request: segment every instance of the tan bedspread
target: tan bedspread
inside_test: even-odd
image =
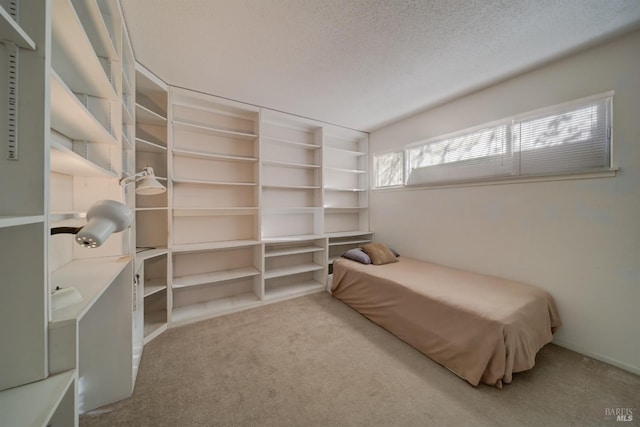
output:
[[[535,287],[512,281],[468,272],[400,256],[399,262],[378,266],[361,264],[350,260],[342,259],[334,261],[332,294],[364,315],[475,386],[481,382],[499,387],[512,381],[512,373],[531,369],[535,363],[535,356],[539,349],[552,340],[552,333],[561,323],[553,299],[547,292]]]

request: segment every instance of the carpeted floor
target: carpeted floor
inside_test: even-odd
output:
[[[515,375],[512,383],[501,390],[483,385],[475,388],[327,294],[320,293],[169,330],[145,347],[134,395],[130,398],[85,414],[80,419],[80,426],[451,426],[595,426],[620,425],[606,408],[631,408],[633,420],[621,425],[640,425],[640,377],[553,345],[548,345],[538,354],[536,366],[532,370]]]

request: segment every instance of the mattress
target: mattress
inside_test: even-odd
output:
[[[503,383],[511,383],[513,373],[530,369],[534,366],[536,353],[553,338],[552,334],[561,323],[554,301],[548,292],[533,286],[509,280],[469,272],[400,256],[399,262],[382,265],[366,265],[346,259],[339,259],[334,262],[331,292],[333,296],[341,300],[374,322],[475,386],[480,382],[501,388]]]

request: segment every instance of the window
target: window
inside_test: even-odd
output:
[[[576,172],[586,171],[592,169],[601,169],[610,167],[610,126],[611,96],[567,107],[551,112],[544,112],[535,116],[525,117],[513,124],[514,152],[514,166],[518,175],[529,175]]]
[[[408,185],[427,183],[502,176],[511,174],[510,161],[510,151],[508,145],[509,122],[504,122],[470,131],[466,131],[447,137],[430,141],[407,149],[409,167]]]
[[[525,114],[410,145],[406,147],[406,185],[417,185],[474,181],[506,177],[529,176],[585,172],[610,168],[611,144],[611,108],[613,92]],[[374,165],[376,172],[376,187],[401,186],[404,167],[402,152],[374,155]]]
[[[387,153],[374,155],[374,167],[376,180],[375,184],[375,188],[398,186],[404,185],[404,152],[400,151]]]

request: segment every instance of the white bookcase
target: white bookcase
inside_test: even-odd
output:
[[[169,326],[175,326],[324,289],[326,282],[331,240],[368,233],[368,151],[366,134],[283,113],[239,103],[192,91],[170,87],[168,153],[170,224],[169,267],[171,284]],[[347,249],[349,244],[342,242],[331,246],[334,252],[341,248]]]
[[[166,330],[168,325],[167,309],[168,299],[168,253],[167,249],[152,249],[136,253],[136,280],[137,284],[136,307],[137,311],[133,311],[139,315],[137,320],[142,329],[133,331],[138,333],[139,342],[146,344]]]
[[[258,157],[259,109],[241,104],[177,88],[170,88],[171,103],[169,172],[169,184],[171,203],[171,305],[171,325],[178,325],[255,305],[262,298],[261,285],[261,261],[259,199],[259,161]]]
[[[348,244],[339,239],[368,232],[366,160],[366,136],[322,123],[182,89],[171,88],[136,62],[117,0],[21,0],[19,17],[0,5],[0,37],[4,50],[0,78],[8,79],[14,67],[17,74],[17,120],[1,121],[0,130],[9,136],[0,171],[0,187],[11,199],[0,207],[0,266],[8,284],[0,311],[2,347],[0,363],[13,368],[0,379],[1,408],[0,423],[77,425],[77,414],[131,395],[144,343],[151,341],[166,328],[323,289],[330,255]],[[87,209],[100,199],[118,200],[135,210],[136,222],[131,229],[111,237],[100,248],[89,250],[75,245],[72,234],[49,235],[51,226],[84,226]],[[155,196],[136,196],[133,183],[123,189],[119,179],[134,174],[149,165],[169,191]],[[83,299],[62,309],[51,309],[50,292],[57,287],[74,287]],[[14,403],[16,399],[43,409],[36,415]],[[0,110],[9,118],[11,102],[3,102]],[[42,260],[25,267],[24,260]]]
[[[269,110],[263,109],[261,125],[261,186],[262,238],[266,240],[292,240],[309,239],[323,234],[322,213],[322,128],[318,123]]]
[[[48,19],[44,6],[37,1],[24,1],[19,15],[0,4],[0,78],[7,89],[2,91],[0,98],[2,154],[0,158],[0,192],[2,199],[0,206],[0,268],[3,277],[2,296],[0,304],[0,364],[5,368],[0,378],[0,391],[47,378],[46,342],[46,326],[48,319],[48,301],[45,289],[47,273],[46,254],[46,239],[48,223],[46,176],[47,172],[46,125],[46,114],[44,110],[32,111],[34,105],[39,105],[47,90],[48,75],[44,59],[47,55],[45,26]],[[6,391],[0,394],[0,406],[4,398]],[[17,78],[10,81],[12,75]]]
[[[360,233],[369,231],[368,198],[369,183],[368,172],[368,137],[363,133],[335,127],[326,127],[324,134],[323,154],[324,158],[323,172],[324,182],[324,231],[330,237],[334,235],[340,236],[346,233]]]
[[[326,239],[320,238],[311,240],[300,240],[285,242],[265,242],[264,275],[264,300],[279,300],[314,292],[324,289],[326,274]]]
[[[166,186],[168,173],[167,163],[168,119],[168,87],[158,78],[138,63],[135,75],[136,94],[135,101],[135,116],[136,120],[135,139],[135,171],[139,173],[145,166],[151,166],[159,182]],[[168,196],[166,192],[156,195],[136,195],[136,246],[138,250],[168,248]]]
[[[6,285],[0,307],[0,341],[0,364],[10,367],[0,379],[0,425],[77,425],[77,414],[131,395],[143,345],[171,327],[324,289],[331,258],[355,242],[372,240],[368,227],[367,136],[363,134],[303,118],[167,85],[135,61],[118,0],[19,0],[20,16],[16,16],[10,2],[0,2],[1,78],[9,82],[9,90],[2,95],[0,131],[7,136],[0,164],[0,190],[7,195],[0,207],[0,265]],[[110,237],[101,247],[89,250],[75,244],[72,234],[50,234],[51,227],[85,225],[87,210],[100,199],[118,200],[135,210],[136,223],[130,229]],[[155,196],[136,196],[133,183],[124,189],[118,182],[150,165],[169,191]],[[50,292],[58,287],[75,287],[82,300],[54,311]]]
[[[51,226],[83,226],[86,222],[85,213],[97,200],[110,199],[132,206],[132,191],[123,189],[119,184],[120,177],[133,172],[131,131],[133,120],[132,100],[133,58],[118,2],[114,0],[51,0],[51,66],[50,73],[51,101],[51,117],[49,195],[49,220]],[[49,326],[49,372],[56,373],[77,369],[78,411],[83,412],[128,396],[132,393],[135,368],[132,327],[133,231],[128,230],[111,236],[100,248],[88,249],[76,245],[69,233],[49,237],[49,285],[50,289],[74,287],[83,298],[69,307],[52,311]]]
[[[168,328],[168,318],[169,290],[168,286],[169,258],[168,251],[169,203],[168,192],[155,195],[135,195],[136,227],[136,276],[138,285],[137,296],[137,310],[139,329],[134,329],[145,345]],[[167,186],[168,167],[168,87],[164,82],[140,64],[135,64],[135,173],[148,166],[152,167],[158,181]]]
[[[173,279],[172,283],[173,297],[172,325],[176,326],[216,315],[254,306],[261,301],[261,268],[262,249],[259,243],[189,251],[174,251],[172,255],[173,261]]]
[[[50,228],[58,226],[83,226],[88,208],[97,200],[110,199],[126,202],[118,180],[129,168],[127,153],[124,76],[120,71],[123,61],[123,22],[118,0],[21,0],[0,5],[0,32],[3,49],[1,79],[9,80],[9,66],[17,73],[17,90],[2,96],[16,97],[17,116],[6,109],[13,102],[1,102],[3,115],[14,119],[1,121],[0,132],[9,136],[0,171],[1,193],[9,195],[0,208],[0,249],[3,255],[0,267],[9,284],[0,303],[2,346],[0,361],[6,369],[0,382],[0,421],[1,425],[77,425],[77,413],[129,396],[132,391],[132,284],[131,233],[126,231],[113,236],[100,248],[89,250],[75,244],[71,234],[50,235]],[[58,287],[76,289],[82,300],[63,308],[54,308],[50,292]]]

